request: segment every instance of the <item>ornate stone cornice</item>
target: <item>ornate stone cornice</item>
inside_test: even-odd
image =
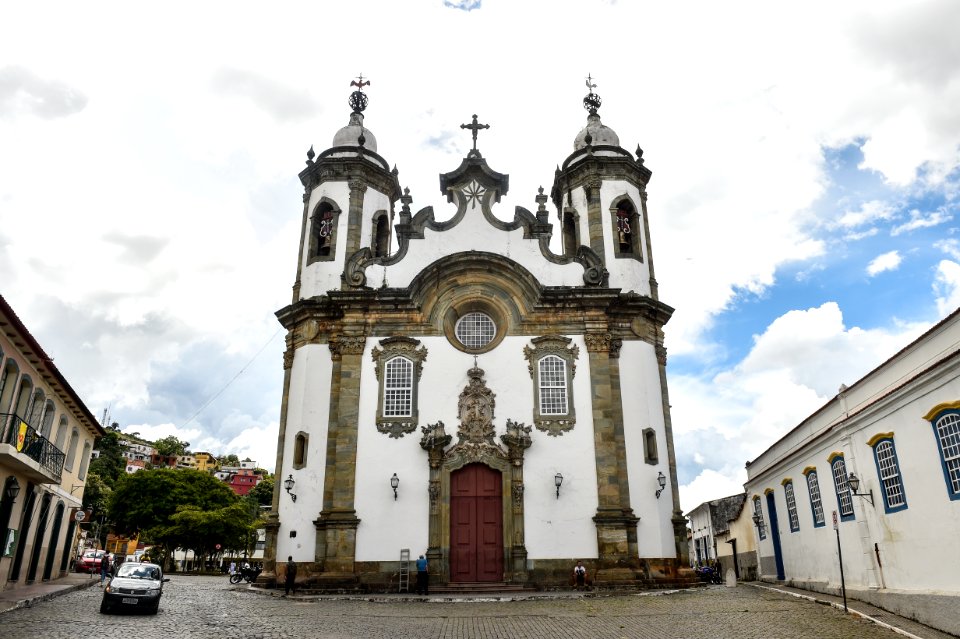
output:
[[[657,360],[659,365],[663,366],[667,366],[667,351],[666,347],[661,344],[657,344],[655,347],[655,352]]]
[[[350,336],[339,335],[330,338],[329,347],[334,361],[341,361],[343,354],[354,355],[361,355],[365,349],[365,336]]]
[[[358,193],[362,194],[366,192],[368,188],[367,184],[361,180],[355,179],[351,179],[348,183],[349,191],[350,189],[351,194]]]
[[[579,355],[579,349],[577,345],[570,345],[573,339],[560,335],[547,335],[531,339],[534,347],[525,346],[523,350],[525,357],[528,361],[528,370],[532,379],[535,374],[534,363],[539,358],[551,354],[556,355],[568,361],[570,365],[570,372],[571,378],[575,377],[576,369],[575,361]]]
[[[379,345],[384,348],[373,347],[371,357],[375,364],[375,373],[377,380],[381,379],[384,363],[393,357],[398,356],[405,357],[413,362],[417,381],[421,378],[423,362],[426,361],[428,350],[420,345],[420,341],[409,337],[397,336],[380,340]]]
[[[588,352],[610,352],[614,338],[612,334],[608,333],[586,333],[584,337]]]

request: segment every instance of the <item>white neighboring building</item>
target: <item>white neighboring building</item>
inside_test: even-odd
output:
[[[839,593],[840,575],[832,513],[836,513],[848,595],[952,633],[960,635],[960,562],[960,325],[959,309],[849,388],[841,386],[841,392],[748,465],[748,480],[745,486],[754,516],[759,515],[759,560],[763,578],[824,592]],[[850,475],[860,479],[859,493],[868,497],[851,494]]]
[[[657,298],[645,190],[651,175],[642,158],[623,149],[615,132],[600,122],[598,97],[591,92],[583,102],[591,114],[573,142],[573,153],[557,168],[551,191],[525,194],[537,209],[496,207],[508,189],[509,177],[492,169],[477,148],[478,117],[462,127],[472,131],[474,147],[454,170],[440,175],[439,215],[429,205],[417,212],[363,120],[366,95],[354,92],[350,121],[318,157],[311,150],[300,178],[306,191],[292,303],[276,313],[288,332],[273,509],[268,525],[266,577],[289,556],[302,565],[297,576],[334,588],[387,588],[396,573],[402,548],[429,556],[434,583],[502,582],[565,586],[577,558],[585,561],[596,583],[630,584],[673,579],[687,563],[685,522],[679,509],[662,328],[673,312]],[[530,137],[514,141],[519,163]]]

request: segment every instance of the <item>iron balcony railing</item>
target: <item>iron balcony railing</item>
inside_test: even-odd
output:
[[[50,473],[58,480],[60,480],[65,459],[65,454],[57,448],[18,415],[10,413],[0,413],[0,424],[2,424],[2,438],[0,442],[14,446],[18,452],[34,460],[46,471]]]

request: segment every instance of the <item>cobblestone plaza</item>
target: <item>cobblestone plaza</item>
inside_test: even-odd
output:
[[[565,595],[509,601],[458,601],[379,597],[375,600],[339,598],[284,598],[271,594],[260,594],[229,585],[226,578],[173,575],[166,587],[158,616],[98,614],[101,591],[95,586],[0,615],[3,639],[156,638],[174,637],[239,639],[297,637],[340,638],[520,638],[531,639],[564,637],[615,638],[793,638],[798,637],[895,639],[897,633],[830,607],[750,586],[702,588],[688,591],[579,597]],[[923,637],[944,636],[934,632]]]

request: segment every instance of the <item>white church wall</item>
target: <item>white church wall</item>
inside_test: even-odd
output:
[[[598,554],[596,527],[592,519],[596,515],[598,504],[597,470],[592,413],[592,399],[588,353],[582,336],[571,336],[580,352],[573,384],[573,396],[576,413],[576,424],[573,429],[556,438],[534,428],[531,434],[534,442],[526,452],[524,470],[524,495],[526,546],[529,559],[574,558],[596,558]],[[515,392],[524,394],[527,399],[527,415],[521,420],[528,425],[532,423],[533,401],[533,383],[524,361],[524,385],[518,385]],[[558,471],[564,476],[558,499],[554,478]]]
[[[327,344],[309,344],[296,350],[291,370],[290,389],[287,409],[283,465],[277,471],[277,481],[282,482],[291,474],[296,482],[293,492],[298,499],[294,503],[287,493],[281,489],[279,504],[280,527],[277,544],[277,557],[283,560],[292,555],[295,561],[314,561],[316,530],[313,523],[322,509],[323,489],[324,485],[332,360]],[[309,434],[306,466],[294,470],[292,457],[296,435],[302,431]],[[296,538],[290,538],[290,531],[296,531]]]
[[[619,358],[624,415],[624,432],[631,506],[640,520],[638,524],[638,551],[640,557],[673,557],[676,553],[671,517],[673,500],[669,481],[658,499],[655,494],[658,487],[657,478],[660,471],[669,479],[670,473],[662,406],[662,399],[658,365],[653,345],[640,341],[624,341]],[[643,429],[651,428],[655,430],[658,462],[654,464],[646,463],[644,455]]]
[[[411,240],[410,249],[400,262],[386,268],[386,281],[390,287],[406,287],[426,267],[439,259],[450,255],[450,246],[457,246],[459,251],[466,252],[471,250],[498,253],[515,261],[531,272],[541,284],[551,286],[583,286],[583,267],[576,263],[557,265],[546,260],[540,251],[538,240],[523,239],[523,228],[508,232],[497,229],[486,220],[479,207],[473,208],[468,207],[466,213],[457,225],[444,231],[424,230],[424,239]],[[383,282],[383,266],[371,266],[367,271],[368,281]]]

